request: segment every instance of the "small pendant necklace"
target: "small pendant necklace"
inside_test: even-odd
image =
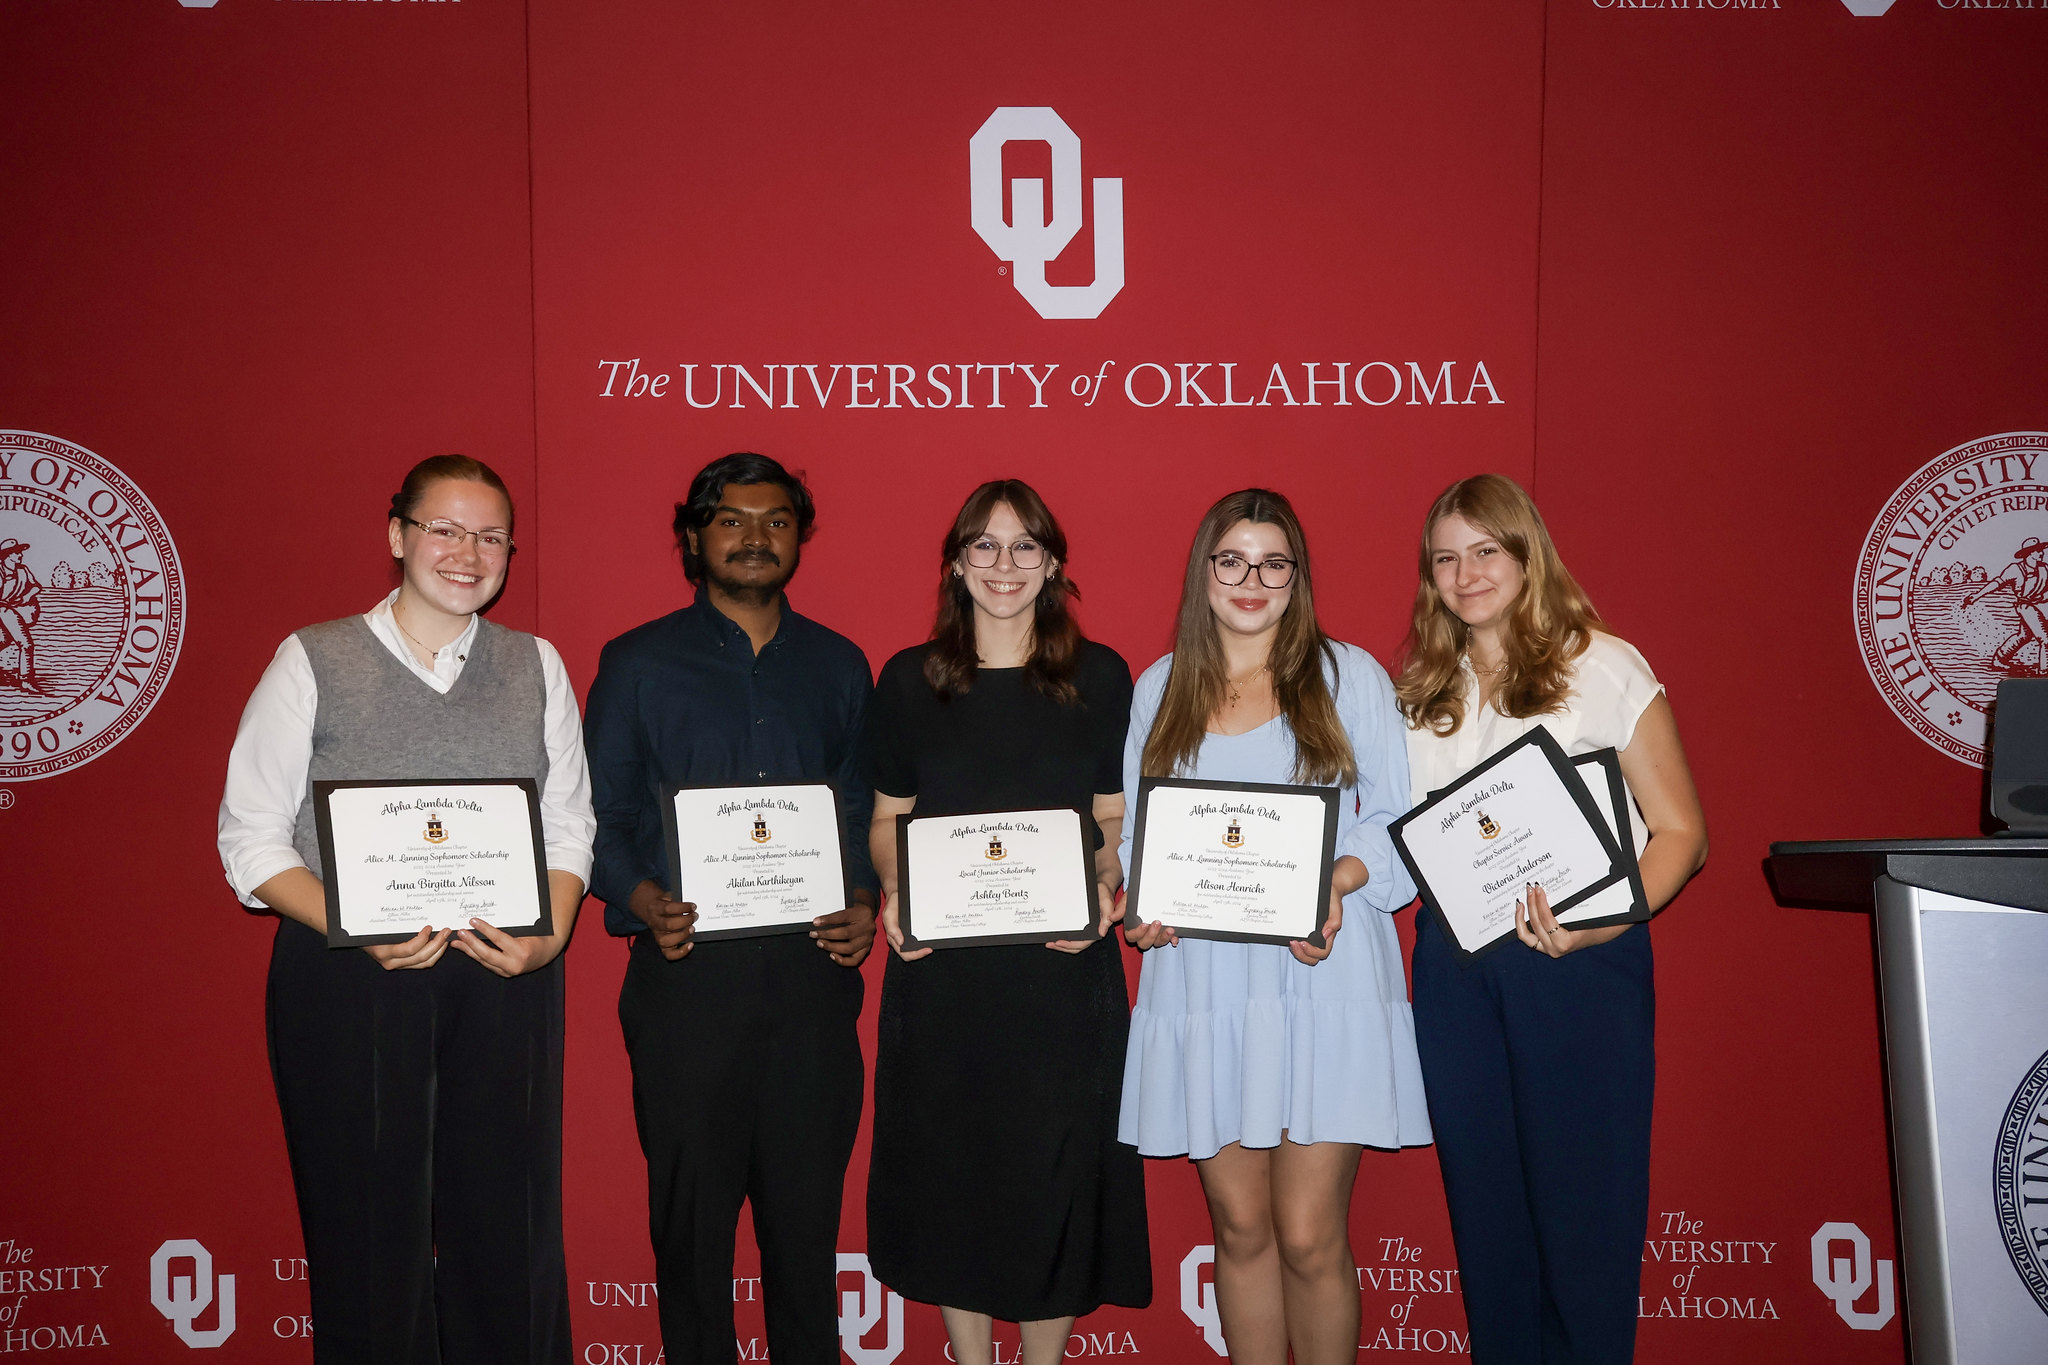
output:
[[[425,666],[431,668],[438,656],[438,652],[428,646],[405,627],[394,603],[392,611],[392,617],[394,622],[409,641],[425,654]],[[459,661],[467,656],[458,656]]]
[[[1241,682],[1226,675],[1226,688],[1229,704],[1235,705],[1240,701],[1243,687],[1248,687],[1253,679],[1266,670],[1267,666],[1263,664],[1246,674]]]

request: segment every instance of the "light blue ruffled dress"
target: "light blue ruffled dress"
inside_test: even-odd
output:
[[[1129,1036],[1119,1134],[1146,1156],[1210,1157],[1232,1141],[1251,1148],[1335,1140],[1386,1148],[1428,1144],[1431,1138],[1412,1015],[1392,914],[1412,901],[1416,891],[1387,834],[1387,825],[1408,808],[1409,781],[1404,733],[1388,675],[1366,651],[1338,642],[1336,668],[1324,665],[1359,766],[1359,785],[1342,791],[1336,852],[1360,858],[1369,872],[1368,884],[1344,899],[1344,921],[1329,958],[1314,966],[1300,963],[1283,946],[1190,939],[1146,952]],[[1239,736],[1207,735],[1189,777],[1221,781],[1292,782],[1294,735],[1283,717]],[[1171,655],[1150,666],[1135,687],[1123,778],[1128,809],[1122,851],[1128,873],[1142,752],[1169,675]]]

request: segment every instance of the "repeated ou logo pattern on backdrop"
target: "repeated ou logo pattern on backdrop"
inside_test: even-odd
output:
[[[863,1253],[840,1252],[837,1256],[838,1274],[857,1274],[862,1278],[859,1292],[842,1292],[838,1322],[843,1352],[856,1365],[889,1365],[905,1350],[904,1301],[899,1294],[887,1290],[874,1275],[868,1257]],[[864,1344],[864,1339],[886,1316],[886,1327],[882,1343],[872,1346]]]
[[[1202,1274],[1204,1267],[1213,1267],[1215,1256],[1213,1245],[1197,1245],[1182,1260],[1180,1267],[1180,1308],[1187,1319],[1201,1330],[1204,1340],[1218,1356],[1227,1356],[1227,1346],[1221,1326],[1213,1274],[1206,1278]]]
[[[195,1239],[167,1239],[150,1258],[150,1304],[171,1323],[178,1337],[189,1347],[200,1349],[218,1348],[234,1333],[236,1325],[236,1296],[234,1275],[214,1275],[213,1259],[207,1248]],[[215,1327],[202,1329],[194,1324],[217,1300],[218,1308]],[[185,1259],[192,1261],[191,1273],[172,1275],[172,1262]]]
[[[1010,262],[1013,285],[1043,319],[1098,318],[1124,285],[1123,195],[1121,178],[1093,179],[1095,281],[1087,286],[1054,286],[1045,281],[1045,269],[1079,233],[1084,219],[1080,139],[1051,107],[998,107],[969,140],[971,225],[999,259]],[[1003,146],[1012,141],[1045,141],[1052,150],[1052,214],[1046,218],[1044,181],[1022,178],[1010,181],[1012,223],[1004,218],[1002,163]]]
[[[1895,1315],[1893,1261],[1873,1259],[1870,1238],[1854,1223],[1832,1222],[1822,1225],[1811,1238],[1812,1278],[1816,1287],[1832,1301],[1839,1316],[1853,1329],[1875,1331],[1886,1325]],[[1877,1292],[1875,1309],[1859,1311],[1854,1305],[1874,1286]],[[1852,1253],[1847,1258],[1833,1255],[1835,1242],[1848,1241]]]

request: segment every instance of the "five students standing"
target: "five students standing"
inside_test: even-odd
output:
[[[1064,533],[1034,489],[1011,479],[977,487],[942,542],[933,637],[891,658],[875,688],[857,645],[792,611],[785,593],[816,515],[801,476],[745,453],[707,465],[676,509],[676,541],[697,600],[608,644],[588,699],[586,781],[572,698],[551,648],[481,620],[510,555],[510,502],[487,467],[452,456],[422,463],[393,503],[388,540],[405,582],[377,611],[299,633],[265,675],[239,731],[221,816],[221,853],[238,892],[281,915],[271,986],[272,1051],[309,1254],[317,1360],[568,1360],[559,1209],[561,958],[586,881],[632,949],[619,1003],[647,1175],[665,1351],[674,1362],[732,1359],[731,1261],[740,1204],[752,1203],[771,1355],[784,1363],[837,1361],[836,1246],[842,1186],[862,1107],[861,972],[880,918],[887,939],[868,1202],[870,1256],[885,1284],[942,1309],[956,1362],[988,1362],[994,1318],[1020,1322],[1027,1365],[1059,1360],[1076,1315],[1151,1299],[1141,1154],[1194,1159],[1215,1226],[1217,1301],[1233,1361],[1311,1364],[1354,1357],[1360,1323],[1347,1214],[1363,1148],[1439,1144],[1478,1361],[1627,1361],[1646,1208],[1654,1008],[1646,928],[1567,929],[1535,887],[1517,905],[1518,942],[1461,966],[1426,915],[1418,927],[1411,1013],[1391,917],[1415,896],[1386,831],[1398,814],[1540,721],[1572,752],[1619,749],[1649,908],[1666,904],[1705,858],[1704,826],[1667,701],[1639,654],[1604,631],[1520,488],[1493,475],[1455,484],[1425,518],[1416,610],[1397,685],[1365,651],[1330,639],[1317,621],[1306,536],[1284,496],[1251,488],[1219,500],[1194,532],[1171,652],[1133,684],[1123,659],[1080,634]],[[399,778],[534,775],[541,787],[556,932],[513,939],[483,924],[363,951],[326,949],[318,851],[306,834],[313,777]],[[1339,789],[1338,853],[1322,948],[1183,940],[1159,922],[1123,926],[1145,958],[1132,1012],[1116,937],[1135,800],[1143,777],[1315,784]],[[1079,809],[1095,843],[1096,934],[1043,946],[917,951],[894,921],[898,818],[1051,807]],[[660,812],[664,786],[824,781],[841,793],[850,904],[797,934],[696,942],[696,908],[669,895]],[[501,1155],[481,1168],[436,1144],[483,1132]],[[408,1092],[411,1120],[387,1134],[384,1107]]]

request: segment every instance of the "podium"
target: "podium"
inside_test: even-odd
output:
[[[2048,1360],[2048,838],[1773,843],[1768,869],[1780,902],[1851,911],[1874,907],[1909,1341],[1914,1365],[2040,1365]],[[1832,1294],[1847,1294],[1864,1268],[1837,1261],[1818,1235],[1814,1251],[1816,1283]],[[1836,1306],[1852,1322],[1861,1289]]]

